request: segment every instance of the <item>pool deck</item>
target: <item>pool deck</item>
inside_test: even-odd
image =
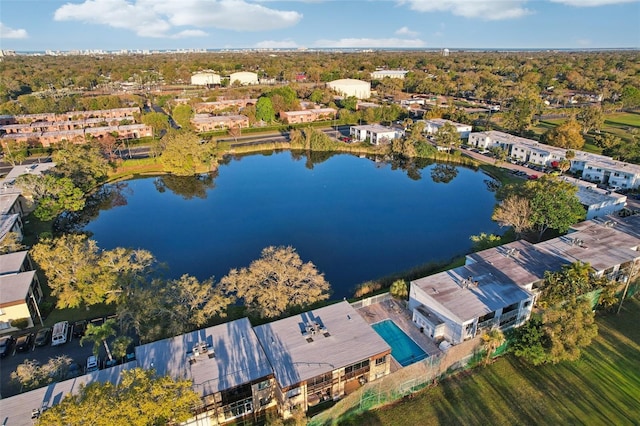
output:
[[[395,324],[416,342],[430,357],[442,355],[442,352],[431,338],[420,332],[419,328],[413,323],[411,313],[401,302],[391,299],[364,307],[357,309],[358,313],[364,318],[367,323],[372,324],[388,319],[393,320]],[[391,372],[404,368],[393,358],[391,368]]]

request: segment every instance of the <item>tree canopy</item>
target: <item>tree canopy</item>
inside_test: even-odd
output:
[[[62,149],[57,150],[52,154],[52,158],[55,163],[54,172],[56,176],[69,178],[76,186],[86,193],[90,192],[105,181],[111,168],[101,149],[99,143],[95,142],[78,145],[69,143],[65,145]]]
[[[162,139],[164,148],[160,156],[160,160],[163,165],[164,170],[178,176],[190,176],[194,175],[205,167],[210,170],[210,163],[213,159],[211,148],[208,144],[202,143],[198,135],[187,131],[169,131]]]
[[[85,199],[83,191],[74,185],[73,181],[69,177],[58,178],[51,174],[36,175],[32,174],[25,174],[16,178],[15,185],[21,189],[26,196],[31,196],[36,206],[33,214],[39,219],[44,221],[48,221],[53,219],[65,211],[78,211],[83,209],[85,205]]]
[[[580,150],[584,146],[585,141],[582,135],[583,127],[574,119],[570,119],[556,127],[547,131],[544,136],[545,142],[553,146],[568,149]]]
[[[104,302],[108,303],[116,301],[129,284],[150,271],[156,260],[148,251],[117,248],[110,251],[101,250],[95,241],[82,234],[66,234],[54,239],[44,239],[32,247],[30,254],[47,278],[47,283],[57,300],[57,307],[62,308],[84,305],[88,306]]]
[[[330,287],[322,275],[311,262],[303,263],[295,249],[291,247],[277,247],[271,246],[262,250],[261,257],[251,263],[249,267],[239,269],[232,269],[220,282],[225,291],[242,299],[249,312],[264,318],[273,318],[281,315],[294,307],[302,307],[315,302],[328,299]]]
[[[154,371],[136,368],[121,372],[120,382],[117,386],[109,382],[95,382],[83,387],[76,394],[67,394],[61,402],[45,411],[38,420],[37,425],[89,425],[93,426],[132,425],[154,425],[177,424],[185,421],[193,416],[193,410],[202,403],[199,396],[191,388],[191,380],[174,380],[168,376],[158,377]]]

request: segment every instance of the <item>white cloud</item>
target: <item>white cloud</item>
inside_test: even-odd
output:
[[[409,39],[389,38],[383,39],[361,38],[345,38],[337,40],[318,40],[313,44],[317,47],[340,48],[410,48],[425,47],[425,42],[419,39]]]
[[[292,40],[286,40],[278,41],[271,40],[267,40],[256,43],[255,48],[264,48],[268,49],[269,48],[280,49],[293,48],[297,48],[298,46],[296,42]]]
[[[450,12],[455,15],[462,16],[468,18],[478,18],[486,20],[492,20],[515,19],[532,13],[529,9],[523,8],[527,0],[398,0],[399,5],[408,4],[411,9],[420,12]]]
[[[551,2],[564,4],[566,5],[580,7],[593,7],[609,5],[625,3],[629,3],[639,1],[637,0],[550,0]]]
[[[79,4],[67,3],[56,10],[54,16],[56,21],[78,21],[87,23],[107,25],[116,28],[129,29],[144,37],[171,37],[204,36],[206,32],[189,29],[174,34],[170,33],[180,27],[214,28],[242,31],[260,31],[284,28],[297,24],[303,16],[296,11],[281,11],[244,0],[86,0]]]
[[[396,36],[397,35],[405,35],[410,37],[414,37],[418,35],[419,33],[415,31],[410,30],[407,26],[404,26],[395,31]]]
[[[7,39],[21,39],[28,38],[28,34],[26,30],[22,29],[14,29],[7,26],[0,22],[0,38]]]
[[[180,38],[199,37],[204,37],[209,35],[205,32],[201,30],[185,30],[173,35],[172,38]]]

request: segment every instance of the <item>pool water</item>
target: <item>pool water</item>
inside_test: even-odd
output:
[[[385,320],[371,325],[374,329],[392,348],[391,354],[399,364],[405,367],[428,357],[426,353],[405,333],[391,320]]]

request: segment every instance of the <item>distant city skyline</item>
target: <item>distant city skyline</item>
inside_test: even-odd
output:
[[[228,49],[270,49],[326,48],[345,49],[384,48],[441,49],[572,49],[640,48],[640,0],[357,0],[345,1],[323,0],[79,0],[68,1],[46,0],[2,0],[0,22],[0,49],[22,51]]]

